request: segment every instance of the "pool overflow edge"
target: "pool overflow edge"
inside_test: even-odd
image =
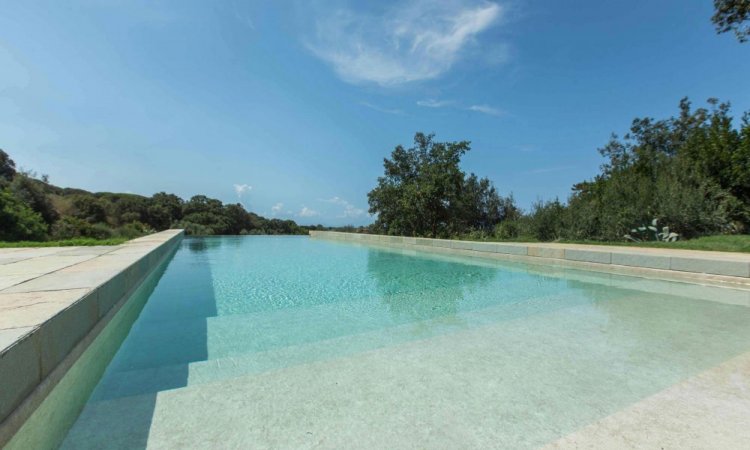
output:
[[[152,240],[160,235],[166,238],[158,242],[137,260],[124,267],[106,281],[84,294],[70,305],[20,337],[12,344],[0,351],[0,423],[0,448],[4,447],[54,388],[72,366],[120,309],[127,303],[131,296],[152,272],[171,257],[184,236],[184,230],[168,230],[140,238],[144,240]],[[95,311],[94,320],[80,320],[83,315],[92,316],[91,311]]]

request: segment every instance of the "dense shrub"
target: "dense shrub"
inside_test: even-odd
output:
[[[521,234],[522,226],[519,219],[508,219],[510,220],[505,220],[496,225],[494,231],[494,235],[497,239],[506,240],[510,240],[518,238]]]
[[[52,226],[51,235],[54,240],[63,240],[76,238],[89,237],[94,233],[92,225],[86,221],[77,217],[71,216],[65,216],[59,220]]]
[[[122,225],[115,230],[115,234],[119,237],[127,238],[128,239],[132,239],[149,233],[155,231],[147,225],[140,222],[133,222]]]
[[[58,215],[44,189],[44,183],[24,173],[17,173],[8,187],[14,195],[33,210],[38,213],[47,224],[51,224],[60,217]]]
[[[34,211],[29,207],[17,198],[6,188],[0,191],[0,240],[5,241],[28,240],[43,240],[47,231],[47,226],[40,214]]]
[[[746,114],[740,129],[733,128],[728,105],[709,100],[712,110],[703,109],[691,110],[689,101],[683,100],[680,104],[680,116],[658,121],[647,118],[634,120],[629,134],[621,141],[615,137],[600,151],[607,159],[600,174],[590,181],[577,184],[568,203],[565,237],[572,239],[618,240],[631,228],[655,218],[683,237],[689,237],[744,230],[750,221],[750,125]]]
[[[77,218],[85,221],[91,224],[96,223],[103,223],[107,221],[107,203],[92,195],[82,194],[80,195],[75,195],[72,200],[72,204],[74,208],[73,216]]]
[[[532,205],[532,209],[529,215],[527,229],[529,234],[534,238],[541,241],[550,241],[559,239],[564,236],[565,226],[565,206],[556,199],[553,201],[537,201]]]

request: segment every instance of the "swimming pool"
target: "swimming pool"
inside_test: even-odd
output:
[[[75,421],[64,437],[61,448],[164,448],[435,447],[536,448],[624,410],[701,373],[750,352],[750,307],[731,303],[748,295],[745,291],[535,265],[444,256],[297,237],[186,237],[170,262],[145,286],[125,317],[107,328],[121,331],[100,336],[96,362],[112,358],[100,379],[89,381],[93,391],[76,420],[48,405],[46,420]],[[31,421],[11,446],[48,432]]]

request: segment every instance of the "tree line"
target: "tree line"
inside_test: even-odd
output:
[[[81,189],[61,188],[50,184],[47,176],[37,177],[34,173],[17,170],[14,162],[6,152],[0,149],[0,241],[42,240],[63,240],[77,238],[106,239],[116,237],[132,238],[151,232],[172,228],[184,228],[187,234],[201,235],[280,234],[306,234],[307,230],[291,220],[268,219],[248,211],[240,204],[224,204],[219,200],[200,195],[184,200],[177,195],[161,192],[148,197],[132,194],[110,193],[92,193]]]
[[[677,116],[664,119],[638,118],[633,121],[629,132],[621,138],[615,136],[599,151],[605,159],[599,174],[591,179],[575,184],[566,202],[558,199],[535,202],[529,211],[521,211],[511,195],[501,196],[488,179],[465,173],[460,169],[460,159],[470,148],[469,142],[436,142],[433,135],[416,133],[413,147],[397,146],[384,162],[384,173],[368,196],[370,213],[378,215],[369,232],[397,235],[443,237],[471,236],[502,239],[568,240],[622,240],[629,230],[657,219],[684,238],[723,233],[745,233],[750,225],[750,112],[743,115],[738,126],[734,126],[729,104],[709,98],[707,107],[693,109],[688,99],[682,99]]]

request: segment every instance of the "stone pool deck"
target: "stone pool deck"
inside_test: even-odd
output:
[[[132,292],[152,270],[164,261],[176,247],[183,235],[183,230],[167,230],[113,246],[26,248],[0,249],[0,381],[0,448],[7,442],[80,354]]]
[[[312,237],[446,254],[561,266],[628,275],[643,276],[669,280],[695,282],[707,284],[750,286],[750,254],[738,253],[659,248],[606,246],[571,244],[488,242],[405,237],[322,231],[309,231]]]

